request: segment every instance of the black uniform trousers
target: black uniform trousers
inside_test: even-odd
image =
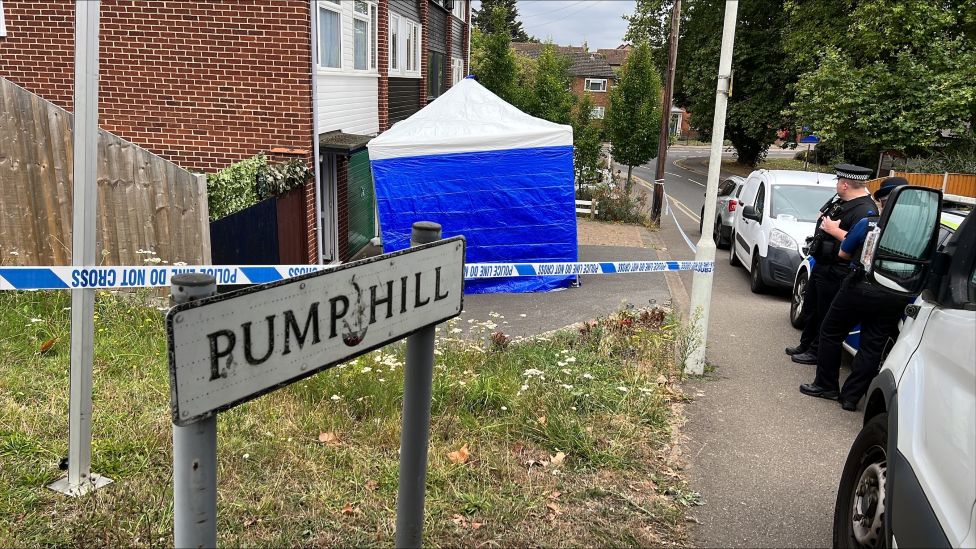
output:
[[[804,302],[810,306],[810,312],[800,338],[800,347],[816,355],[818,355],[821,326],[834,298],[837,294],[844,279],[851,271],[847,265],[829,264],[819,262],[814,264],[809,281],[806,287]]]
[[[851,367],[852,371],[840,392],[840,401],[858,402],[865,393],[879,369],[882,354],[889,339],[897,336],[897,324],[910,300],[885,293],[871,283],[864,281],[861,276],[852,274],[844,280],[823,321],[821,328],[816,377],[814,384],[827,390],[837,390],[840,364],[843,350],[842,344],[851,330],[860,322],[860,345]]]

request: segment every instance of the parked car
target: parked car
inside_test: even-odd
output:
[[[760,292],[770,286],[791,289],[797,268],[803,258],[800,247],[814,231],[820,208],[836,193],[836,179],[835,175],[812,172],[777,170],[758,170],[751,173],[743,187],[733,224],[730,251],[730,265],[745,265],[750,274],[750,286],[753,292]]]
[[[794,279],[790,311],[790,321],[792,326],[796,328],[803,328],[809,313],[804,307],[806,286],[815,262],[812,256],[806,256],[799,266]],[[938,251],[941,249],[958,228],[965,217],[962,212],[943,211],[940,218],[940,227],[938,241]],[[860,325],[852,330],[843,344],[844,349],[851,354],[856,354],[860,340]]]
[[[869,278],[895,295],[922,294],[907,310],[904,324],[896,342],[866,394],[863,428],[853,442],[840,479],[833,522],[834,547],[976,547],[976,340],[976,216],[970,212],[940,253],[936,251],[940,230],[937,211],[939,190],[904,187],[894,190],[883,215]]]
[[[713,238],[718,248],[723,248],[729,244],[735,212],[739,203],[738,199],[746,179],[739,176],[731,176],[719,185],[716,206],[716,215],[713,226]],[[703,229],[704,223],[704,204],[701,209],[699,228],[700,234]]]

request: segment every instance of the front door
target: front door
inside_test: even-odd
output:
[[[321,237],[320,254],[320,262],[324,264],[333,262],[336,258],[335,251],[337,247],[335,229],[337,225],[335,203],[337,174],[336,173],[336,158],[334,154],[322,154],[320,158],[320,177],[318,222]]]
[[[351,155],[348,166],[348,198],[349,216],[348,247],[350,257],[354,256],[376,236],[376,213],[375,194],[367,150],[362,150]]]

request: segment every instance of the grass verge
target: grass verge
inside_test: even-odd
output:
[[[485,545],[600,546],[685,545],[685,509],[701,502],[680,480],[674,434],[684,396],[676,386],[684,337],[675,318],[657,309],[646,311],[626,310],[574,330],[532,340],[510,341],[488,320],[480,325],[481,339],[456,339],[456,325],[439,327],[433,397],[425,534],[427,546]],[[116,482],[82,499],[68,499],[43,487],[60,476],[57,464],[67,447],[69,297],[66,292],[1,292],[0,307],[0,546],[76,545],[143,546],[172,544],[171,434],[162,314],[148,294],[97,294],[92,469]],[[391,546],[394,534],[404,348],[395,344],[221,414],[218,427],[218,535],[221,544],[239,546]]]
[[[754,171],[758,169],[779,170],[790,170],[807,171],[834,174],[833,166],[821,165],[813,163],[808,163],[805,168],[803,161],[790,158],[768,158],[753,168],[739,163],[733,160],[723,160],[722,167],[723,171],[746,177]]]

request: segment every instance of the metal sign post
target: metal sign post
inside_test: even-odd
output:
[[[715,218],[715,212],[724,136],[728,97],[731,90],[732,73],[731,66],[738,4],[738,0],[726,0],[725,13],[720,55],[711,145],[703,219],[710,220]],[[700,375],[704,372],[708,322],[713,279],[712,269],[694,272],[689,323],[695,337],[684,364],[685,373]],[[716,249],[711,230],[703,230],[697,249],[695,257],[696,262],[710,263],[714,261]]]
[[[395,548],[421,547],[425,500],[425,482],[427,469],[434,358],[435,328],[431,325],[408,337],[407,342],[402,419]],[[428,222],[417,222],[412,227],[411,248],[436,241],[441,238],[442,230],[439,224]]]
[[[74,114],[73,139],[73,186],[72,265],[95,265],[96,213],[97,196],[98,78],[99,19],[100,1],[76,1],[75,20],[75,67],[73,104]],[[112,481],[91,472],[91,431],[95,293],[93,289],[73,289],[71,295],[70,377],[68,476],[49,485],[50,489],[72,496],[80,496]]]
[[[216,545],[216,414],[402,338],[408,337],[400,491],[397,542],[401,546],[401,531],[411,536],[406,543],[419,546],[422,518],[430,418],[435,324],[459,315],[463,305],[464,237],[440,240],[441,226],[423,222],[415,224],[411,249],[226,294],[215,295],[215,278],[207,273],[182,274],[172,277],[172,296],[177,305],[168,311],[167,323],[174,447],[174,539],[176,546],[208,547]]]
[[[215,415],[186,426],[173,425],[174,530],[174,547],[216,547],[216,485],[217,419]],[[177,275],[172,278],[171,296],[173,303],[177,305],[216,295],[216,278],[208,274],[194,273]]]

